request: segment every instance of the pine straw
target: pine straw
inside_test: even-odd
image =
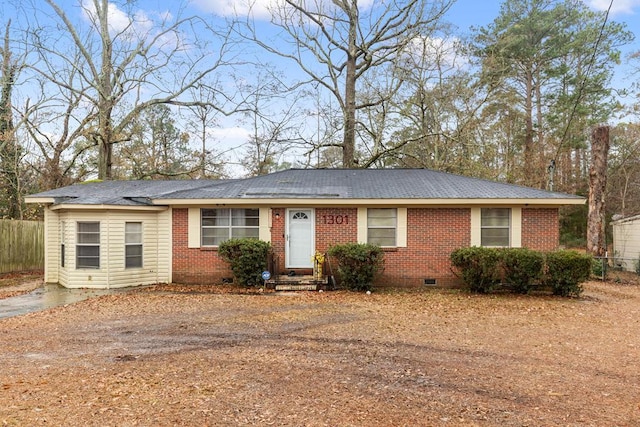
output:
[[[357,426],[421,425],[450,426],[640,426],[640,285],[590,282],[582,299],[565,299],[543,296],[492,295],[480,296],[449,290],[378,292],[368,295],[343,292],[311,292],[278,294],[273,292],[238,292],[231,287],[160,286],[91,299],[51,310],[0,320],[0,421],[5,425],[97,425],[129,426],[200,425]]]

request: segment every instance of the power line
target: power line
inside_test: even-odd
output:
[[[568,133],[570,125],[575,115],[579,103],[582,97],[582,94],[588,77],[595,62],[599,46],[602,40],[605,28],[608,21],[608,17],[613,4],[613,0],[611,0],[609,5],[605,14],[604,20],[601,26],[592,54],[590,62],[589,62],[585,73],[580,85],[578,87],[578,96],[577,96],[564,130],[561,140],[554,157],[554,164],[558,159],[559,153],[564,144],[565,139]]]

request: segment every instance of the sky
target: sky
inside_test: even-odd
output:
[[[636,35],[635,41],[622,49],[624,62],[625,56],[633,52],[640,51],[640,0],[584,0],[584,3],[594,10],[603,12],[609,10],[608,20],[625,24],[628,30]],[[467,32],[472,26],[481,27],[489,24],[499,15],[501,1],[487,0],[457,0],[447,14],[448,20],[459,28],[460,32]],[[629,85],[629,68],[623,63],[618,69],[614,81],[614,85],[619,88],[623,88]]]
[[[499,15],[501,1],[493,0],[457,0],[446,15],[446,20],[455,26],[461,35],[467,34],[472,26],[481,27],[488,25]],[[610,7],[610,13],[608,19],[625,23],[630,31],[636,34],[637,40],[629,46],[624,49],[623,55],[635,51],[640,51],[640,0],[583,0],[586,4],[594,10],[605,11]],[[242,10],[247,0],[191,0],[185,14],[211,14],[222,15],[231,13],[235,10]],[[244,129],[235,121],[228,119],[222,121],[219,127],[211,130],[212,136],[228,147],[234,147],[246,142],[248,131]],[[138,0],[136,5],[140,7],[140,16],[156,17],[165,12],[167,7],[180,3],[178,0]],[[629,68],[623,65],[617,70],[617,74],[614,79],[614,85],[619,88],[623,88],[629,85],[629,80],[624,78],[629,74]],[[6,21],[11,15],[13,6],[17,0],[0,0],[0,22]],[[254,5],[253,9],[257,17],[267,18],[267,3],[279,0],[251,0]],[[64,10],[77,12],[77,0],[56,0]],[[111,22],[116,24],[125,18],[114,5],[112,9]],[[372,4],[376,0],[359,0],[359,4],[363,7]],[[38,8],[45,0],[22,0],[26,2],[32,1]],[[43,4],[42,8],[48,8]]]
[[[613,82],[614,86],[620,89],[628,87],[630,83],[629,67],[624,64],[624,57],[632,52],[640,51],[640,0],[584,0],[585,4],[595,11],[605,11],[609,10],[608,19],[626,24],[628,30],[636,35],[636,40],[631,44],[623,49],[623,64],[618,68]],[[501,2],[497,0],[457,0],[450,9],[446,16],[447,21],[455,26],[462,35],[468,33],[471,27],[483,27],[489,24],[499,15]],[[243,0],[193,0],[194,5],[204,11],[218,13],[228,13]],[[226,134],[233,137],[229,141],[238,141],[242,139],[243,131],[235,127],[227,130],[223,129],[218,130],[217,134],[224,138]],[[266,2],[274,0],[256,0],[256,9],[259,15],[266,16]],[[372,2],[374,0],[367,0],[359,4]]]

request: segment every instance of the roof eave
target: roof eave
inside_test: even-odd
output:
[[[328,205],[336,206],[371,205],[413,205],[417,206],[432,205],[442,206],[461,205],[465,206],[474,205],[524,205],[546,206],[583,205],[587,200],[583,198],[542,198],[538,199],[520,198],[497,198],[493,199],[479,198],[462,199],[458,198],[410,199],[401,198],[395,199],[331,198],[241,198],[209,199],[152,199],[154,205],[190,206],[211,205]]]
[[[24,203],[35,204],[51,204],[55,203],[55,198],[53,197],[34,197],[26,196],[24,200],[26,202]]]
[[[105,204],[60,204],[49,207],[52,210],[62,210],[66,209],[73,210],[117,210],[156,211],[161,211],[166,210],[170,207],[166,206],[156,205],[157,206],[139,205],[127,205]]]

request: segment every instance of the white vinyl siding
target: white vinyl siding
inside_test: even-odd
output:
[[[631,217],[633,218],[624,219],[612,222],[613,234],[613,246],[615,256],[621,259],[616,259],[616,263],[620,263],[623,268],[628,271],[636,271],[636,265],[640,257],[640,217]]]
[[[44,223],[45,253],[44,266],[45,270],[44,279],[45,283],[59,283],[61,271],[65,269],[60,268],[60,242],[59,238],[60,234],[60,216],[58,212],[45,209],[44,216]]]
[[[45,217],[52,217],[52,213],[60,219],[55,223],[60,226],[65,222],[67,231],[65,248],[66,256],[65,268],[59,268],[59,276],[54,279],[49,273],[48,280],[52,283],[57,283],[70,288],[114,288],[170,282],[171,268],[171,228],[171,209],[160,211],[68,211],[60,213],[50,212]],[[76,235],[75,230],[77,222],[97,222],[100,221],[100,268],[76,268]],[[126,223],[138,223],[142,224],[142,258],[144,262],[143,268],[126,268]],[[57,236],[54,243],[47,241],[48,247],[47,258],[54,258],[57,266],[59,263],[60,242]],[[50,248],[54,248],[55,257],[50,252]]]

